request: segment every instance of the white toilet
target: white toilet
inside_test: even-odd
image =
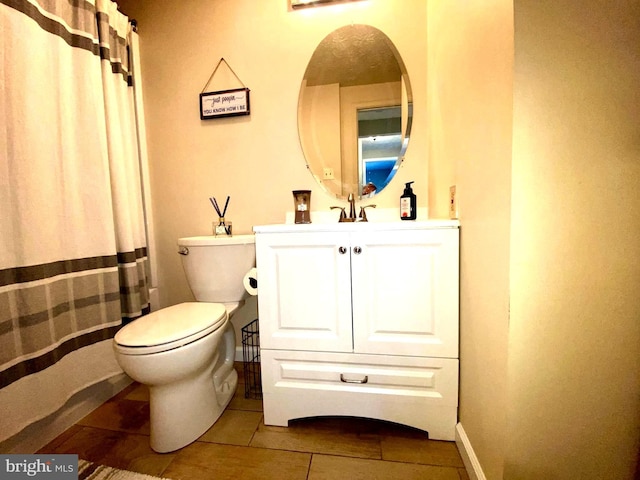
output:
[[[150,397],[151,448],[159,453],[177,450],[191,443],[209,429],[221,415],[233,396],[237,385],[237,373],[233,367],[236,347],[235,334],[230,318],[248,295],[243,284],[244,275],[255,265],[255,235],[237,235],[232,237],[189,237],[179,239],[178,244],[188,282],[197,301],[179,304],[153,312],[130,323],[118,331],[114,338],[115,356],[122,369],[134,380],[149,387]]]

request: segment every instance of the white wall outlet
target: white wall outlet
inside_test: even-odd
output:
[[[326,166],[323,170],[323,179],[328,180],[334,179],[334,170],[331,168],[327,168]]]
[[[456,187],[455,185],[450,187],[449,212],[449,215],[450,219],[457,219],[458,217],[458,208],[456,194]]]

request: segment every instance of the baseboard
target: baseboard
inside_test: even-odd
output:
[[[243,354],[243,350],[241,346],[236,346],[235,355],[235,361],[238,362],[243,362],[244,360]]]
[[[159,296],[159,289],[156,287],[150,287],[149,292],[150,310],[153,312],[158,310],[160,305]]]
[[[486,480],[486,477],[483,472],[478,459],[464,430],[461,423],[457,423],[455,431],[455,441],[462,458],[464,464],[471,480]]]

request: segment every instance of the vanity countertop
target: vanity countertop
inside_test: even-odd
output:
[[[431,219],[433,220],[410,221],[372,222],[347,222],[299,224],[289,223],[253,226],[254,233],[267,233],[334,232],[384,231],[430,229],[459,228],[460,224],[458,220],[440,219]]]

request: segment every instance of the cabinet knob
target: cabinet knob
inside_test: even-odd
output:
[[[358,246],[354,247],[353,250],[354,254],[358,255],[359,254],[362,252],[362,248]]]
[[[338,250],[340,254],[344,254],[348,251],[347,250],[344,246],[340,246]]]

